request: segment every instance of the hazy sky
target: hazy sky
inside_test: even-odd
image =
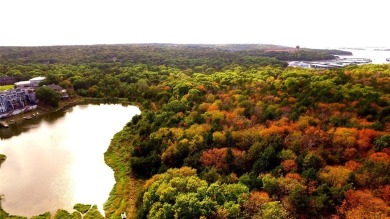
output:
[[[250,43],[273,44],[293,46],[330,48],[334,47],[385,46],[390,47],[390,32],[388,28],[390,20],[389,8],[390,4],[389,0],[245,0],[230,1],[208,0],[0,0],[0,46],[74,45],[79,44],[152,43]]]

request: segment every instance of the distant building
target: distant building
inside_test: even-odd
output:
[[[69,96],[66,90],[61,87],[61,86],[54,84],[49,84],[51,85],[47,85],[47,87],[54,91],[55,91],[61,94],[61,98],[64,99],[68,99],[69,97]]]
[[[11,85],[15,83],[16,81],[15,77],[9,76],[2,76],[4,77],[0,77],[0,86],[5,85]]]
[[[18,88],[23,89],[21,88],[26,88],[31,87],[31,85],[30,81],[21,81],[14,83],[14,84],[16,88]]]
[[[55,84],[51,84],[46,86],[52,90],[59,92],[60,92],[64,89],[60,86]]]
[[[36,77],[34,78],[33,78],[29,80],[31,84],[32,87],[39,87],[39,83],[46,79],[45,77]]]
[[[6,91],[1,91],[0,94],[0,118],[4,117],[4,113],[11,112],[18,109],[23,109],[28,106],[31,105],[35,105],[36,103],[36,98],[35,93],[31,88],[27,89],[22,89],[16,88],[18,89],[14,89]]]
[[[35,88],[40,86],[39,85],[44,79],[45,81],[45,77],[36,77],[34,78],[33,78],[28,81],[21,81],[14,83],[15,87],[18,88],[26,88],[31,87]]]
[[[308,63],[299,61],[293,61],[289,63],[289,66],[294,67],[309,68],[312,66]]]

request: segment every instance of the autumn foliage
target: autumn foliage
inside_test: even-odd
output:
[[[268,67],[248,69],[236,67],[212,74],[172,75],[172,82],[162,81],[160,86],[174,88],[170,99],[160,106],[155,105],[158,110],[152,111],[145,109],[140,119],[125,129],[127,133],[134,132],[130,148],[135,148],[129,162],[132,173],[146,178],[173,168],[188,166],[196,169],[200,177],[209,183],[220,182],[231,184],[240,183],[251,190],[240,206],[218,208],[210,218],[226,218],[230,215],[239,215],[244,218],[266,218],[270,215],[278,215],[282,218],[357,218],[367,216],[389,218],[390,152],[389,134],[390,128],[390,104],[389,91],[380,90],[385,84],[374,83],[366,78],[375,77],[363,73],[367,67],[324,71]],[[389,76],[390,69],[386,67],[372,66],[379,73],[375,76],[377,82]]]
[[[44,75],[50,83],[63,84],[73,96],[99,98],[110,101],[128,101],[140,107],[142,114],[134,117],[114,138],[106,154],[106,161],[116,172],[117,184],[112,193],[119,206],[109,205],[112,209],[106,212],[107,218],[118,218],[121,210],[128,209],[137,209],[138,218],[182,218],[236,218],[389,218],[390,170],[390,65],[365,65],[323,70],[286,67],[287,63],[270,57],[278,57],[284,60],[329,58],[328,51],[305,51],[301,49],[299,53],[266,53],[261,50],[236,50],[240,45],[225,47],[162,45],[131,45],[105,46],[36,48],[1,48],[0,75],[13,76],[21,80]],[[138,203],[128,197],[133,187],[124,183],[129,176],[141,181],[148,180],[138,197]]]
[[[340,213],[349,219],[366,218],[388,218],[389,214],[390,207],[383,200],[379,198],[374,196],[369,190],[349,190],[345,192],[345,198],[342,204],[338,209]]]
[[[140,218],[146,218],[150,211],[150,217],[170,218],[174,217],[191,218],[191,212],[200,217],[215,218],[362,218],[389,217],[390,149],[390,65],[364,65],[325,70],[292,68],[279,60],[259,56],[262,52],[254,50],[237,51],[218,48],[148,45],[124,46],[117,47],[103,46],[105,48],[85,47],[77,51],[70,48],[35,48],[37,53],[25,52],[18,54],[21,48],[1,48],[6,52],[0,62],[0,74],[14,76],[21,80],[37,76],[45,76],[53,83],[64,84],[74,95],[97,98],[112,101],[128,101],[140,107],[142,114],[134,117],[115,137],[107,153],[109,165],[120,172],[119,183],[124,182],[121,177],[132,177],[142,180],[150,179],[139,196],[137,207]],[[119,209],[129,208],[127,185],[119,184],[113,195],[122,189],[124,198]],[[58,52],[61,56],[39,56],[52,50]],[[107,218],[117,218],[116,209],[107,212]],[[198,190],[191,186],[194,182],[205,190]],[[229,195],[240,197],[240,201],[230,199]],[[160,179],[174,175],[177,179]],[[287,56],[307,55],[291,53]]]

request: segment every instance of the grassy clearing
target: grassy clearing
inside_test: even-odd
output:
[[[14,87],[14,85],[2,85],[4,86],[0,86],[0,91],[4,91],[9,89],[13,89]]]

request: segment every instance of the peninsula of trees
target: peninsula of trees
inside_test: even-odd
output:
[[[116,182],[105,208],[106,218],[118,218],[123,211],[131,218],[388,218],[390,214],[390,65],[374,65],[350,66],[332,70],[317,70],[286,67],[285,60],[330,58],[335,52],[297,48],[264,48],[253,45],[206,46],[202,45],[170,45],[140,45],[15,48],[0,48],[0,74],[20,77],[45,76],[48,83],[56,83],[80,96],[112,99],[124,98],[141,106],[142,114],[134,117],[114,138],[105,155],[105,161],[114,169]]]

